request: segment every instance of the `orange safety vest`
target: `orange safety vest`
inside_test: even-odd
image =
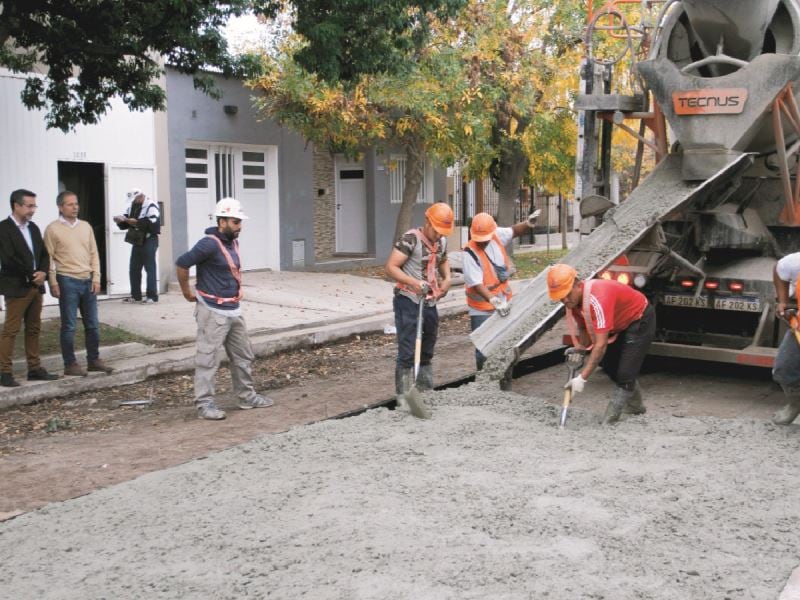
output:
[[[440,291],[437,278],[437,264],[438,242],[430,242],[422,232],[421,228],[416,228],[408,231],[403,235],[412,234],[416,236],[418,243],[422,243],[429,251],[429,255],[427,263],[423,268],[426,282],[429,284],[430,292],[426,295],[426,299],[438,298]],[[399,289],[405,290],[413,295],[417,294],[411,287],[399,282],[394,285]]]
[[[506,301],[511,301],[512,293],[509,279],[501,283],[497,276],[494,266],[485,251],[474,240],[470,240],[466,246],[479,260],[483,273],[482,284],[486,286],[492,296],[505,296]],[[466,294],[467,304],[474,309],[486,312],[494,310],[494,306],[476,291],[476,286],[466,287]],[[495,233],[492,239],[501,250],[506,269],[510,271],[510,261],[506,250]]]
[[[210,234],[206,236],[211,238],[217,243],[219,248],[227,262],[232,275],[237,282],[238,286],[238,291],[236,297],[221,297],[210,294],[196,288],[198,295],[213,301],[218,305],[226,303],[239,303],[243,297],[242,281],[241,279],[240,268],[236,266],[229,252],[220,239],[214,235]],[[233,240],[234,249],[240,258],[238,240]]]

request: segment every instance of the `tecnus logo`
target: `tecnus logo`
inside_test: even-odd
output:
[[[743,111],[748,92],[746,88],[730,88],[728,89],[711,89],[676,91],[672,95],[674,111],[678,115],[721,114],[738,114]]]

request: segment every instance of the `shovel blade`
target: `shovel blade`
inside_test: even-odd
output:
[[[405,395],[405,398],[409,408],[410,413],[414,416],[421,419],[430,419],[430,414],[422,399],[422,396],[416,385],[413,385]]]
[[[571,401],[572,394],[570,389],[566,389],[564,395],[561,414],[559,424],[559,429],[563,429],[566,424],[568,408]]]
[[[565,427],[567,419],[568,408],[566,406],[562,408],[560,420],[559,425],[559,429],[563,429]]]

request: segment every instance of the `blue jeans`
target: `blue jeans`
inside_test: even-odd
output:
[[[491,315],[489,314],[487,315],[470,315],[470,321],[471,331],[475,331],[479,327],[487,320],[488,320]],[[477,370],[481,370],[486,359],[480,351],[476,349],[475,351],[476,365]]]
[[[132,297],[137,300],[142,300],[141,285],[141,280],[142,268],[146,273],[146,297],[158,302],[158,294],[156,274],[156,254],[158,246],[158,235],[152,235],[147,238],[142,246],[133,246],[130,259],[129,268],[129,277]]]
[[[398,349],[397,364],[405,368],[412,368],[414,364],[414,357],[416,341],[416,333],[419,305],[409,298],[400,294],[395,294],[393,302]],[[438,334],[438,311],[436,306],[425,306],[423,310],[423,326],[420,365],[427,365],[431,363]]]
[[[61,322],[60,335],[60,342],[63,360],[65,367],[77,362],[74,350],[74,339],[77,321],[77,313],[79,309],[83,321],[87,358],[90,362],[99,359],[99,326],[97,300],[97,296],[92,293],[92,279],[83,280],[57,274],[57,282],[60,290],[59,305]]]
[[[800,393],[800,347],[792,331],[787,331],[779,347],[775,360],[772,372],[773,380],[779,384],[786,395],[795,395]]]

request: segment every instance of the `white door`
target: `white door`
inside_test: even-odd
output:
[[[249,217],[244,223],[239,239],[243,268],[249,270],[270,268],[276,271],[280,269],[280,232],[278,182],[277,146],[242,146],[237,148],[234,157],[236,197],[242,204],[243,211]]]
[[[129,265],[131,250],[131,246],[124,241],[125,231],[120,230],[112,218],[122,214],[127,206],[127,192],[134,188],[140,188],[145,195],[159,201],[155,196],[155,172],[153,168],[116,166],[110,165],[107,169],[107,208],[106,212],[107,258],[107,286],[109,295],[115,295],[130,294]]]
[[[367,236],[367,217],[365,172],[363,162],[349,162],[337,156],[336,166],[336,251],[342,253],[366,253],[368,249]]]
[[[188,247],[191,248],[204,234],[205,229],[214,225],[213,213],[216,200],[214,193],[214,173],[210,166],[209,156],[210,150],[206,147],[192,146],[185,149],[186,218]]]
[[[186,148],[186,178],[187,228],[189,247],[193,246],[204,234],[205,229],[217,225],[213,215],[217,201],[225,197],[233,197],[239,200],[248,219],[244,224],[239,240],[244,270],[267,268],[280,270],[280,235],[279,214],[277,148],[273,146],[259,146],[203,145],[199,143]]]

